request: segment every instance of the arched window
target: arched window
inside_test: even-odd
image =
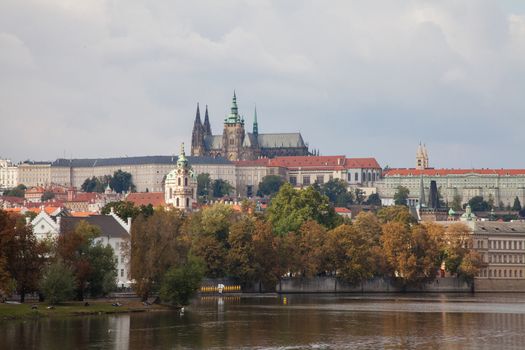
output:
[[[188,186],[188,179],[186,176],[184,179],[184,186]]]
[[[172,188],[170,188],[169,191],[169,197],[171,200],[172,196]]]
[[[178,181],[178,186],[181,186],[181,179],[179,176]]]
[[[190,199],[188,198],[186,198],[186,207],[189,207],[190,205]]]
[[[177,196],[176,201],[176,206],[179,207],[180,205],[179,199]]]

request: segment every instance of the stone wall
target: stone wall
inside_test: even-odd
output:
[[[525,292],[525,279],[503,279],[500,278],[496,279],[475,279],[474,284],[474,288],[476,292]]]
[[[404,289],[400,286],[389,280],[379,278],[370,280],[354,285],[340,281],[333,277],[317,277],[313,278],[298,278],[282,279],[275,290],[280,293],[373,293],[396,292],[471,292],[471,285],[464,280],[452,277],[438,278],[432,282],[418,287],[412,287]]]

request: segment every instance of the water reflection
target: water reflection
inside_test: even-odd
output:
[[[302,348],[356,348],[420,349],[425,348],[469,349],[522,349],[525,342],[525,297],[512,295],[436,295],[310,296],[289,295],[269,297],[208,297],[197,300],[182,314],[161,312],[115,316],[101,316],[33,321],[0,323],[0,349],[65,349],[76,348],[115,349],[150,349],[173,348],[178,349],[201,348],[230,349],[242,348],[271,349],[295,347]]]

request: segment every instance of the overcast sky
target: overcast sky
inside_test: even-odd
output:
[[[525,167],[522,152],[525,130],[525,1],[348,1],[228,1],[43,0],[37,1],[1,0],[0,9],[0,156],[14,159],[53,160],[59,157],[93,157],[178,154],[181,142],[189,143],[197,103],[209,105],[213,133],[222,133],[222,122],[229,109],[234,88],[237,92],[239,107],[251,131],[254,105],[258,106],[259,132],[301,132],[305,141],[325,155],[345,154],[350,157],[375,156],[382,166],[413,167],[418,142],[427,143],[432,167]]]

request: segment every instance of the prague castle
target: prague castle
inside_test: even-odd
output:
[[[267,134],[259,133],[256,109],[254,116],[253,128],[251,133],[245,131],[245,121],[238,111],[237,101],[235,93],[234,94],[230,114],[224,119],[223,135],[212,135],[207,106],[205,112],[204,123],[201,122],[199,107],[198,105],[192,134],[191,151],[191,156],[202,156],[223,157],[231,161],[246,160],[253,160],[261,157],[272,158],[279,156],[305,156],[310,155],[308,148],[303,139],[300,133],[285,133]]]

